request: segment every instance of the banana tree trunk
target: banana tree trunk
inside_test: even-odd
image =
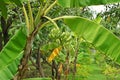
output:
[[[31,54],[32,46],[33,41],[34,37],[35,36],[31,36],[27,38],[27,41],[24,53],[22,60],[21,58],[21,63],[19,67],[19,71],[18,69],[19,72],[17,76],[17,80],[20,80],[25,77],[26,72],[28,69],[28,64],[27,64]]]
[[[15,80],[18,79],[16,80],[20,80],[24,78],[27,70],[28,70],[28,61],[30,58],[32,49],[32,45],[35,37],[38,32],[39,29],[37,28],[40,28],[43,23],[44,22],[40,22],[35,28],[31,34],[30,33],[28,38],[27,36],[27,40],[26,45],[24,49],[26,49],[24,51],[23,58],[22,58],[19,66],[18,73],[16,77],[16,79],[13,79]]]

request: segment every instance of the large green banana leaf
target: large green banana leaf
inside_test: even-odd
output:
[[[22,52],[25,46],[26,42],[26,35],[24,34],[22,29],[19,29],[19,30],[9,41],[5,46],[0,53],[0,80],[11,80],[9,79],[13,78],[17,71],[19,63],[20,63],[20,59],[22,56]]]
[[[77,35],[81,36],[87,41],[95,46],[96,48],[97,49],[102,52],[106,54],[108,56],[113,60],[114,60],[120,64],[120,42],[119,38],[118,38],[112,33],[105,28],[103,26],[96,23],[92,21],[88,20],[84,18],[78,17],[69,17],[65,19],[65,23],[69,26],[71,30],[75,32]]]
[[[84,6],[97,5],[101,5],[105,4],[114,3],[120,2],[120,0],[58,0],[58,2],[61,6],[66,7],[77,7]]]

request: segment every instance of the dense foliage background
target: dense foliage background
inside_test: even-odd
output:
[[[58,28],[54,27],[53,24],[49,24],[42,28],[35,37],[32,47],[31,54],[30,59],[29,57],[28,67],[24,76],[24,78],[45,77],[52,78],[53,80],[56,78],[63,80],[119,80],[120,78],[120,65],[118,64],[107,56],[103,54],[100,54],[103,52],[98,51],[92,44],[87,41],[81,36],[76,36],[71,30],[63,21],[64,20],[57,20],[56,23],[58,26]],[[93,15],[94,12],[88,7],[84,7],[66,8],[62,7],[57,4],[47,13],[47,16],[53,18],[61,16],[71,15],[74,16],[78,16],[90,19],[91,20],[102,25],[113,33],[117,36],[120,37],[120,4],[118,3],[116,4],[108,5],[104,5],[106,10],[103,12],[98,13]],[[14,4],[11,4],[7,5],[8,10],[7,13],[7,18],[6,18],[0,13],[1,22],[0,25],[0,52],[14,34],[15,35],[18,30],[22,27],[26,25],[25,21],[25,17],[23,13],[22,9]],[[40,0],[41,1],[31,1],[30,4],[33,11],[33,17],[37,16],[37,11],[40,5],[41,5],[45,6],[44,1]],[[24,3],[27,12],[28,14],[29,10],[27,6],[27,2]],[[44,20],[43,22],[48,20],[46,18],[42,19]],[[49,1],[52,5],[53,1],[53,0]],[[98,15],[95,18],[94,15]]]

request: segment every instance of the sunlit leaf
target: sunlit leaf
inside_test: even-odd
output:
[[[66,7],[78,7],[82,6],[80,7],[85,6],[98,5],[108,4],[112,3],[116,3],[120,2],[120,0],[58,0],[58,2],[61,6]]]
[[[81,36],[83,36],[84,39],[95,46],[99,51],[104,53],[108,56],[113,60],[114,60],[120,64],[120,39],[119,39],[112,33],[104,27],[103,26],[96,23],[87,19],[79,17],[69,17],[65,19],[65,23],[70,27],[70,29],[78,35]]]
[[[26,36],[21,28],[9,41],[5,46],[0,53],[0,80],[8,80],[12,79],[17,72],[18,66],[20,62],[20,60],[23,54],[22,55],[23,51],[24,47],[25,47],[26,41]]]

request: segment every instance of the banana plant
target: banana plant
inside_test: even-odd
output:
[[[20,59],[22,58],[23,54],[23,50],[25,46],[26,42],[26,36],[24,32],[25,32],[25,30],[21,28],[22,29],[19,29],[17,33],[13,36],[5,46],[0,53],[0,65],[1,63],[0,68],[0,80],[7,80],[12,79],[17,72],[18,68],[18,66],[20,63]]]
[[[1,63],[0,70],[0,75],[4,75],[0,77],[3,80],[5,75],[6,79],[6,80],[9,79],[13,78],[16,73],[18,74],[16,75],[16,77],[14,79],[20,80],[25,77],[24,76],[26,71],[28,61],[30,56],[31,56],[32,46],[34,39],[39,30],[46,26],[47,24],[51,24],[51,23],[56,27],[54,28],[58,29],[58,26],[55,21],[57,20],[64,19],[64,21],[70,28],[70,29],[78,35],[79,35],[83,36],[85,40],[92,44],[100,51],[104,53],[112,59],[119,63],[120,63],[119,56],[120,56],[119,51],[120,53],[120,48],[119,43],[120,45],[120,40],[113,34],[102,26],[92,21],[80,17],[66,16],[58,17],[53,19],[45,15],[47,15],[47,14],[54,5],[56,4],[60,5],[64,7],[80,7],[93,5],[97,5],[113,3],[120,2],[120,0],[95,0],[97,1],[89,0],[67,0],[56,0],[51,4],[50,4],[52,0],[41,0],[42,4],[38,10],[36,17],[33,16],[32,9],[30,3],[30,1],[27,1],[28,7],[28,12],[30,13],[27,13],[26,9],[22,3],[18,0],[1,0],[0,5],[0,9],[2,12],[2,14],[5,18],[7,15],[7,11],[6,4],[13,2],[19,6],[22,6],[23,11],[25,18],[26,23],[26,27],[24,29],[26,33],[23,32],[23,31],[18,34],[16,34],[14,38],[11,39],[8,43],[3,49],[0,54],[0,65]],[[19,62],[19,57],[17,57],[22,54],[23,55],[22,59]],[[17,60],[17,62],[15,66],[15,70],[13,70],[14,65],[11,64],[14,64],[16,60]],[[19,69],[17,67],[17,66],[20,62]],[[24,51],[23,54],[22,53],[24,47]],[[9,69],[3,69],[5,68],[11,68]],[[24,0],[20,0],[23,2],[24,2]],[[18,73],[17,72],[17,68],[18,69]],[[1,72],[4,71],[4,73]],[[42,5],[44,4],[45,6]],[[12,54],[9,54],[10,53]]]

